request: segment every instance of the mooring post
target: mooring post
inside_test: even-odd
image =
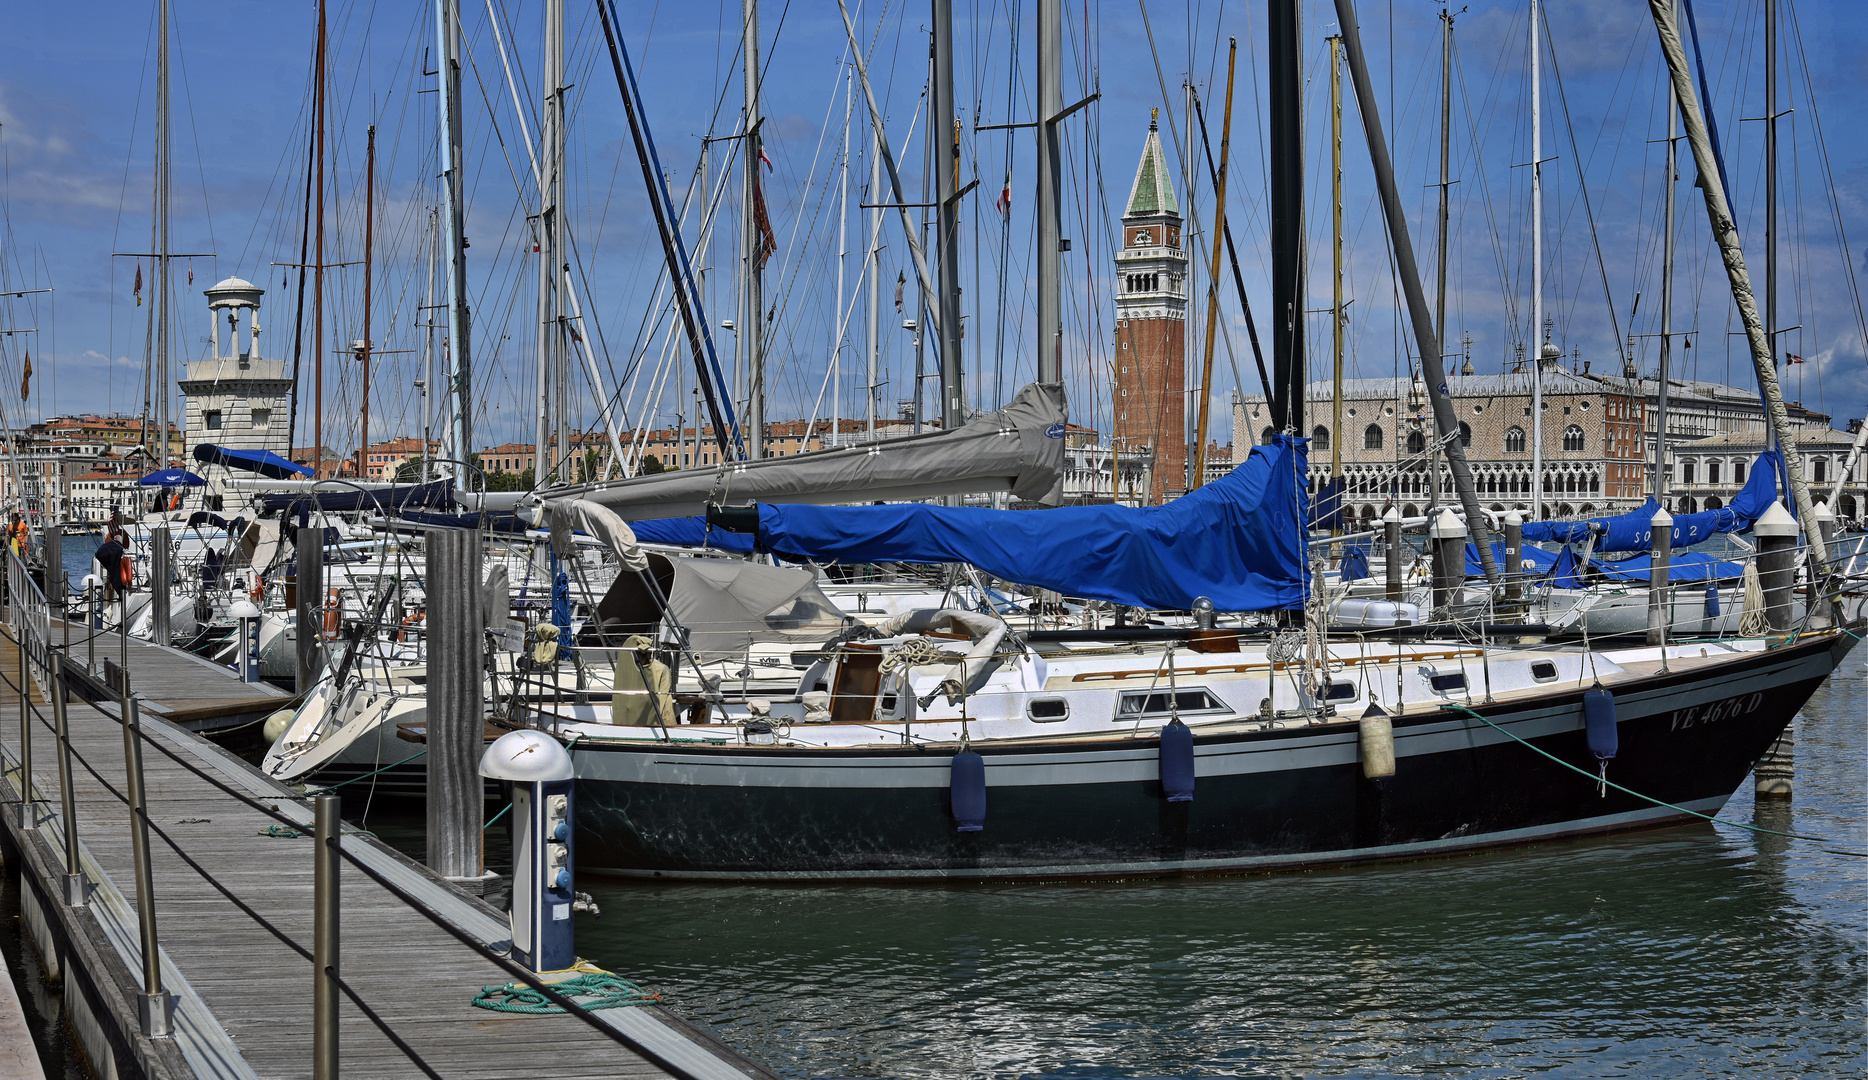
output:
[[[1402,535],[1402,520],[1398,508],[1391,506],[1383,516],[1386,550],[1386,600],[1399,603],[1404,596],[1404,553]]]
[[[1450,508],[1443,508],[1433,521],[1430,530],[1430,538],[1432,549],[1432,617],[1435,622],[1443,621],[1446,610],[1456,603],[1462,591],[1465,573],[1466,526]]]
[[[1824,595],[1824,587],[1813,573],[1808,596],[1809,609],[1813,619],[1822,619],[1821,625],[1832,625],[1840,616],[1839,605],[1832,595]],[[1817,501],[1812,510],[1812,515],[1827,551],[1836,551],[1836,536],[1838,529],[1838,519],[1826,501]]]
[[[1774,502],[1754,524],[1753,532],[1758,544],[1757,562],[1761,588],[1765,599],[1765,614],[1770,630],[1787,631],[1793,627],[1791,603],[1796,574],[1796,553],[1800,528],[1780,502]]]
[[[139,1022],[143,1034],[150,1037],[168,1037],[172,1035],[174,998],[163,989],[152,870],[149,856],[146,799],[138,701],[127,692],[127,686],[119,699],[126,760],[127,790],[130,806],[132,851],[143,966],[143,990],[138,999]]]
[[[1672,515],[1663,507],[1658,509],[1651,521],[1652,539],[1646,644],[1664,648],[1671,622],[1672,609],[1669,582],[1673,520]],[[1665,669],[1665,653],[1661,664]]]
[[[47,525],[42,531],[42,548],[45,568],[44,579],[44,592],[50,609],[62,618],[67,590],[66,575],[62,559],[62,531],[57,525]]]
[[[30,709],[30,679],[28,667],[27,625],[28,619],[22,601],[22,589],[16,586],[14,593],[14,628],[16,649],[18,657],[19,723],[19,751],[21,800],[17,805],[18,827],[23,830],[36,829],[36,815],[33,808],[32,773],[32,739]]]
[[[428,653],[426,744],[427,808],[427,856],[430,867],[446,878],[477,881],[480,877],[483,785],[477,770],[484,747],[483,672],[481,658],[482,619],[479,610],[481,556],[478,533],[471,530],[437,529],[428,531],[426,578]]]
[[[159,646],[171,645],[171,572],[170,530],[165,523],[151,528],[151,592],[152,640]]]
[[[338,1000],[339,951],[341,798],[332,794],[314,797],[314,935],[313,1080],[338,1080]]]
[[[65,870],[63,888],[65,904],[74,907],[87,904],[88,894],[79,856],[69,733],[67,719],[67,695],[62,653],[48,648],[48,684],[53,708],[55,732],[59,754],[58,769],[59,773]]]
[[[1523,616],[1523,599],[1525,592],[1523,573],[1523,518],[1521,513],[1515,509],[1508,512],[1503,519],[1505,594],[1507,602],[1507,617],[1514,621]]]
[[[295,692],[302,694],[310,689],[318,673],[321,650],[321,621],[319,608],[323,595],[323,529],[303,526],[296,531],[296,671]]]

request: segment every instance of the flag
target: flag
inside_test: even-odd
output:
[[[1011,170],[1008,166],[1000,195],[996,205],[1003,219],[1009,219],[1009,212],[1011,200],[1010,184],[1011,178]]]
[[[894,299],[894,304],[895,310],[899,313],[903,313],[903,305],[904,299],[903,295],[905,283],[905,272],[898,271],[898,279],[895,290]]]
[[[774,167],[768,156],[764,150],[761,142],[759,149],[759,159],[766,167],[768,171],[772,171]]]
[[[137,264],[133,289],[137,305],[141,305],[142,276],[140,264]]]
[[[192,286],[193,280],[193,274],[192,267],[189,267],[187,274],[187,282],[189,286]]]
[[[1804,358],[1798,355],[1785,353],[1786,356],[1790,364],[1800,364],[1805,363]]]
[[[29,349],[24,355],[23,371],[22,375],[21,392],[22,401],[28,400],[29,394],[29,385],[33,370]]]
[[[761,238],[759,250],[755,258],[755,269],[762,270],[769,259],[777,250],[776,239],[769,220],[762,184],[755,184],[753,191],[755,203],[755,219]]]

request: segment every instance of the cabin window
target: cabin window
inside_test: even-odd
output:
[[[1325,700],[1330,702],[1354,700],[1357,696],[1358,690],[1356,684],[1349,682],[1333,682],[1328,685],[1325,695]]]
[[[1027,706],[1028,719],[1038,723],[1047,723],[1061,721],[1069,717],[1069,706],[1066,700],[1058,698],[1031,700]]]
[[[1526,435],[1522,428],[1514,425],[1505,433],[1504,448],[1507,453],[1523,453],[1526,448]]]
[[[1227,705],[1205,690],[1195,688],[1171,692],[1164,691],[1124,693],[1119,700],[1116,720],[1123,721],[1149,717],[1165,717],[1177,712],[1181,714],[1222,712],[1227,711]],[[1171,696],[1173,708],[1169,708]]]
[[[1467,683],[1466,675],[1462,672],[1456,672],[1447,674],[1433,673],[1429,675],[1429,683],[1432,690],[1438,693],[1448,693],[1466,689]]]
[[[1548,660],[1532,662],[1529,668],[1532,678],[1538,682],[1547,682],[1555,680],[1558,676],[1556,665]]]
[[[1365,428],[1364,439],[1364,450],[1379,450],[1383,448],[1384,442],[1384,434],[1382,428],[1376,424],[1370,424]]]

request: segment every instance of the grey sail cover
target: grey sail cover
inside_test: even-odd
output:
[[[703,514],[707,506],[750,503],[826,504],[924,499],[948,495],[1005,491],[1022,500],[1054,502],[1063,470],[1067,408],[1062,384],[1027,384],[1005,408],[976,417],[958,428],[797,455],[672,471],[616,481],[554,489],[542,495],[547,500],[579,499],[607,507],[627,521]]]

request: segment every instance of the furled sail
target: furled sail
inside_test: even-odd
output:
[[[554,489],[534,497],[534,502],[582,499],[606,506],[627,520],[678,517],[703,513],[708,505],[765,502],[823,504],[932,498],[947,495],[1005,491],[1020,499],[1039,501],[1051,496],[1063,471],[1066,404],[1062,384],[1027,384],[1005,408],[973,418],[959,428],[798,455],[686,469],[608,482]]]
[[[1249,459],[1223,477],[1163,506],[1142,508],[1105,505],[1022,511],[917,504],[837,507],[761,504],[757,509],[757,542],[762,550],[815,561],[969,563],[1003,579],[1079,597],[1157,609],[1187,610],[1204,595],[1221,611],[1288,609],[1303,605],[1306,585],[1306,440],[1278,436],[1272,445],[1253,446]],[[720,517],[730,528],[738,514]]]
[[[1674,515],[1672,548],[1677,551],[1718,534],[1745,531],[1777,499],[1778,451],[1764,451],[1752,466],[1746,485],[1729,505],[1716,510]],[[1523,539],[1528,542],[1581,543],[1591,534],[1596,535],[1595,552],[1645,552],[1652,548],[1651,520],[1659,506],[1650,498],[1643,506],[1623,515],[1574,521],[1531,521],[1523,525]]]

